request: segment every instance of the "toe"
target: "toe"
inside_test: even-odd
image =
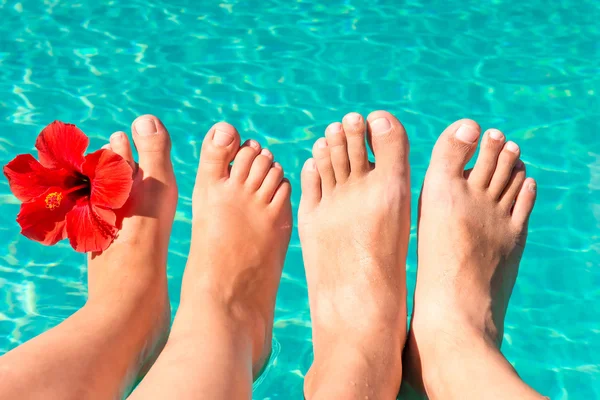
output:
[[[259,155],[255,158],[250,169],[249,175],[246,181],[246,186],[252,190],[255,191],[259,189],[273,164],[273,157],[271,153],[267,150],[263,149]]]
[[[313,157],[316,163],[317,169],[321,177],[322,191],[323,195],[329,194],[335,187],[336,183],[335,176],[330,156],[330,152],[326,138],[320,138],[315,143],[313,147]]]
[[[238,182],[244,182],[248,178],[253,161],[261,151],[261,147],[259,143],[253,140],[247,140],[241,147],[235,156],[231,170],[230,175],[232,179]]]
[[[500,206],[508,212],[510,211],[523,184],[526,178],[526,171],[524,163],[518,159],[513,169],[507,185],[505,189],[500,198]]]
[[[347,147],[346,137],[342,125],[338,121],[328,126],[326,130],[326,138],[328,145],[335,178],[337,183],[344,183],[347,179],[350,173],[350,166]]]
[[[463,172],[466,165],[473,155],[475,151],[480,132],[480,127],[476,122],[468,119],[464,119],[455,122],[448,127],[444,131],[438,139],[432,153],[429,171],[442,173],[457,177],[463,177]]]
[[[343,119],[342,123],[344,132],[346,137],[351,174],[353,175],[362,176],[371,170],[368,159],[368,154],[366,146],[366,129],[363,117],[357,113],[348,113]]]
[[[291,208],[291,204],[290,199],[292,189],[289,181],[285,177],[276,189],[269,207],[274,207],[274,209],[278,211],[282,209],[282,207],[286,207]]]
[[[317,169],[316,163],[314,159],[310,158],[304,164],[301,174],[301,186],[302,192],[301,203],[311,208],[318,204],[321,199],[321,179]]]
[[[263,181],[257,193],[259,198],[268,204],[271,201],[279,185],[282,181],[284,177],[284,172],[282,167],[279,163],[274,162],[271,167]]]
[[[400,122],[391,114],[385,111],[375,111],[368,116],[367,123],[368,138],[375,156],[375,170],[382,170],[386,172],[395,171],[401,174],[408,170],[408,154],[409,150],[408,139],[404,128]]]
[[[210,179],[219,180],[229,177],[229,165],[234,158],[239,148],[240,137],[236,129],[228,123],[223,122],[219,122],[212,127],[204,138],[200,158],[199,173]]]
[[[511,176],[515,165],[520,155],[520,151],[519,147],[516,143],[509,141],[504,146],[498,158],[497,164],[489,185],[488,191],[493,198],[498,199],[504,191]]]
[[[132,151],[131,145],[129,140],[124,132],[115,132],[110,138],[110,143],[107,148],[120,155],[124,159],[133,167],[135,166]]]
[[[535,180],[531,178],[527,178],[522,185],[518,194],[513,208],[512,217],[513,223],[518,231],[519,232],[526,232],[529,219],[535,202],[537,191],[537,185]]]
[[[490,129],[483,136],[479,154],[474,168],[469,178],[469,183],[474,187],[483,189],[487,188],[490,182],[497,164],[498,157],[503,147],[505,141],[505,137],[503,133],[495,129]]]
[[[152,176],[160,180],[162,178],[171,178],[172,174],[172,167],[170,157],[171,141],[167,130],[159,119],[151,115],[145,115],[136,119],[132,125],[132,132],[134,143],[139,155],[139,166],[143,171],[145,176]],[[113,147],[112,140],[111,147]]]

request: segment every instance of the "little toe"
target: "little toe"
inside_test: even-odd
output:
[[[498,158],[497,164],[489,185],[488,191],[493,198],[499,199],[505,188],[512,174],[515,165],[520,155],[520,151],[519,146],[515,143],[509,140],[504,146]]]
[[[440,173],[456,177],[463,177],[464,168],[475,152],[480,133],[480,127],[475,121],[467,119],[463,119],[455,122],[445,129],[438,139],[434,147],[428,172]]]
[[[301,187],[302,191],[301,202],[304,206],[305,203],[311,209],[318,204],[321,199],[321,178],[317,169],[316,163],[313,158],[309,158],[305,163],[302,169],[301,176]]]
[[[513,206],[517,196],[526,178],[526,173],[525,164],[521,160],[517,160],[517,161],[513,169],[507,185],[505,189],[500,198],[499,205],[509,213]]]
[[[241,147],[235,156],[230,174],[231,179],[241,183],[245,181],[248,178],[253,161],[261,151],[261,147],[259,143],[254,140],[247,140]]]
[[[338,121],[328,126],[325,133],[328,145],[335,178],[337,183],[344,183],[347,179],[350,173],[350,164],[348,154],[346,137],[342,125]]]
[[[229,177],[229,165],[233,160],[239,148],[240,136],[236,129],[230,124],[223,122],[219,122],[212,127],[206,135],[203,142],[202,147],[198,174],[213,180],[221,180]]]
[[[144,172],[144,176],[152,176],[160,180],[165,179],[171,179],[172,175],[172,166],[170,158],[171,141],[167,130],[159,119],[151,115],[145,115],[138,118],[133,122],[132,127],[133,140],[139,155],[139,166]],[[111,147],[114,151],[117,144],[111,140]],[[127,141],[125,136],[122,145]]]
[[[499,155],[502,150],[505,140],[504,134],[498,130],[494,129],[489,129],[483,136],[479,154],[475,165],[469,179],[469,183],[474,187],[481,189],[487,188],[495,171]]]
[[[290,200],[292,188],[290,182],[284,177],[276,189],[270,204],[270,207],[275,210],[280,210],[284,207],[291,208],[291,204]],[[281,226],[281,228],[287,228],[291,227],[291,222],[288,226]]]
[[[278,162],[274,162],[271,167],[257,192],[258,197],[268,204],[271,201],[279,185],[282,181],[284,177],[284,172],[282,167]]]
[[[273,164],[273,157],[271,153],[267,150],[263,149],[259,155],[255,158],[250,169],[249,175],[246,181],[246,186],[252,190],[255,191],[259,189]]]
[[[326,195],[333,191],[336,184],[335,175],[330,156],[330,152],[326,138],[320,138],[315,143],[313,147],[313,157],[316,163],[317,169],[321,177],[322,195]]]
[[[348,153],[351,175],[362,176],[371,170],[369,163],[366,145],[366,127],[363,117],[357,113],[349,113],[343,118],[342,123],[347,142]]]
[[[404,128],[398,119],[394,117],[391,113],[384,111],[375,111],[370,114],[367,119],[367,124],[368,138],[375,156],[375,171],[380,170],[385,172],[383,173],[395,172],[399,174],[405,174],[408,169],[408,158],[409,148],[408,139]]]
[[[512,220],[518,232],[522,233],[527,231],[528,221],[534,206],[537,192],[537,186],[536,181],[532,178],[527,178],[522,185],[516,199],[512,213]],[[524,238],[522,238],[524,244]]]

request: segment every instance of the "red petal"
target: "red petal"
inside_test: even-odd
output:
[[[33,201],[22,204],[20,212],[17,217],[17,221],[21,227],[23,235],[30,239],[37,241],[45,245],[53,245],[66,237],[65,221],[66,215],[72,208],[74,204],[63,192],[60,187],[51,187],[40,196]]]
[[[51,170],[44,167],[32,156],[28,154],[24,154],[18,156],[4,167],[4,173],[8,180],[10,188],[14,195],[23,202],[29,202],[45,193],[52,186],[65,187],[65,179],[67,175],[64,170]]]
[[[44,128],[38,137],[35,146],[38,150],[39,158],[42,165],[48,168],[64,168],[68,170],[73,170],[80,171],[85,159],[83,155],[89,144],[89,140],[87,136],[73,124],[66,124],[59,121],[55,121]]]
[[[86,160],[83,166],[83,174],[87,176],[91,182],[91,193],[90,200],[92,205],[115,209],[121,208],[125,203],[129,197],[133,182],[133,172],[131,167],[128,162],[119,155],[109,150],[100,150],[86,156]]]
[[[67,215],[67,233],[71,244],[74,249],[79,252],[101,252],[108,248],[113,241],[115,237],[117,230],[115,226],[116,218],[113,211],[104,209],[91,205],[88,199],[80,199],[77,204]]]

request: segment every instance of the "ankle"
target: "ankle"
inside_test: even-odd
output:
[[[315,360],[306,376],[304,388],[307,400],[336,398],[355,399],[387,399],[395,398],[398,392],[402,378],[401,345],[389,346],[366,342],[351,344],[347,342],[341,344],[338,337],[337,344],[333,346],[325,346],[321,352],[319,347],[315,347]]]
[[[244,347],[251,353],[254,375],[258,374],[269,354],[265,354],[265,350],[270,347],[271,333],[267,328],[269,325],[260,314],[252,309],[237,302],[224,302],[221,296],[217,296],[208,291],[182,294],[180,305],[174,320],[171,336],[180,337],[188,337],[192,340],[198,340],[198,337],[216,329],[223,335],[227,336],[227,340],[236,343],[236,347]]]

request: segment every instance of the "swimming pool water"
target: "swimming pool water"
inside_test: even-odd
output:
[[[168,272],[173,311],[177,309],[181,279],[189,246],[192,190],[202,135],[215,121],[226,120],[239,128],[244,138],[253,137],[272,150],[294,186],[293,203],[296,212],[300,195],[298,174],[314,140],[320,136],[328,123],[340,120],[346,112],[388,109],[404,122],[410,136],[414,205],[435,139],[447,124],[464,116],[476,119],[484,128],[497,127],[520,144],[529,175],[538,179],[539,196],[530,227],[529,240],[507,318],[503,350],[527,383],[554,399],[600,399],[600,52],[600,4],[594,0],[524,1],[493,0],[327,1],[190,1],[178,0],[116,1],[0,0],[0,164],[4,165],[17,154],[30,152],[41,128],[56,118],[75,123],[92,136],[91,149],[99,148],[115,130],[126,130],[137,115],[151,112],[162,119],[173,135],[173,159],[181,193],[170,250]],[[3,178],[0,182],[0,354],[56,325],[84,304],[86,297],[86,258],[71,251],[66,243],[48,249],[21,237],[15,219],[19,207]],[[255,387],[254,399],[301,399],[303,376],[311,362],[310,319],[298,234],[294,231],[278,297],[274,334],[275,350],[271,365]],[[414,211],[407,272],[411,296],[416,274],[416,215]]]

